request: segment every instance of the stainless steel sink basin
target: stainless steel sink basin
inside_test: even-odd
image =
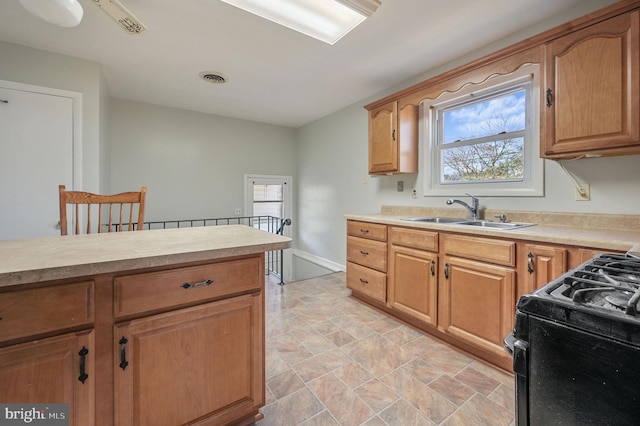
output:
[[[531,226],[536,225],[532,223],[506,222],[497,222],[481,220],[473,220],[471,221],[466,221],[458,222],[457,225],[468,226],[472,226],[488,228],[508,230],[513,229]]]
[[[469,220],[462,218],[438,217],[414,217],[412,218],[403,218],[402,220],[417,222],[439,223],[450,224],[462,222]]]

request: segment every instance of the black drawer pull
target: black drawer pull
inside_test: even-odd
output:
[[[360,251],[361,254],[367,256],[365,255],[369,255],[369,253],[365,251],[360,250],[362,251]]]
[[[435,262],[433,259],[431,262],[430,271],[432,276],[435,276]]]
[[[449,264],[447,263],[445,264],[444,273],[445,279],[449,280]]]
[[[367,229],[360,229],[360,232],[364,234],[370,233],[369,232],[369,230]]]
[[[84,384],[88,377],[89,377],[86,371],[85,365],[86,361],[86,356],[89,352],[87,348],[83,346],[83,348],[79,351],[80,359],[79,370],[80,368],[80,376],[79,374],[78,380]]]
[[[201,282],[195,283],[193,283],[185,282],[181,287],[185,289],[203,287],[203,286],[207,286],[213,283],[214,281],[210,279]]]
[[[546,105],[549,109],[553,105],[552,98],[552,93],[553,93],[551,88],[548,88],[546,92]]]
[[[127,360],[126,359],[126,343],[129,341],[123,336],[118,343],[120,344],[120,362],[119,367],[124,371],[128,365],[129,364]]]
[[[361,278],[360,277],[360,282],[363,284],[367,284],[369,283],[368,280]]]

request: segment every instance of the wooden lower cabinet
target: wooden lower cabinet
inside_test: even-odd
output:
[[[248,425],[263,417],[259,410],[265,402],[264,254],[249,255],[149,269],[123,270],[118,273],[79,278],[75,281],[55,281],[0,288],[0,403],[69,403],[69,424],[74,426],[193,425]]]
[[[445,256],[441,276],[439,298],[439,321],[438,326],[440,330],[499,358],[510,359],[503,346],[503,339],[511,331],[515,310],[516,273],[514,269],[456,257]]]
[[[261,325],[263,320],[263,293],[259,292],[193,307],[116,324],[114,334],[115,359],[118,365],[115,372],[115,424],[120,425],[180,425],[187,424],[226,425],[248,417],[253,421],[264,401],[264,336]]]
[[[69,404],[69,425],[82,426],[95,424],[95,388],[96,384],[95,369],[94,330],[86,330],[81,332],[65,334],[58,336],[0,348],[0,402],[22,404],[28,403],[39,404]]]
[[[526,258],[520,259],[522,265],[526,265],[526,270],[522,271],[524,278],[525,287],[522,293],[529,293],[541,287],[560,276],[567,271],[567,265],[568,253],[567,249],[562,247],[532,244],[523,244],[523,254]]]
[[[353,291],[382,303],[386,303],[387,289],[387,274],[350,262],[347,262],[347,287]]]
[[[389,274],[387,293],[388,303],[391,309],[401,312],[427,324],[435,326],[437,321],[437,287],[438,255],[427,251],[414,249],[406,247],[391,245],[389,251]]]

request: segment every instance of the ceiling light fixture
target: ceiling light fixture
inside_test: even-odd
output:
[[[120,28],[130,35],[140,35],[148,28],[123,5],[117,0],[92,0],[92,3],[98,7],[117,23]]]
[[[19,0],[20,4],[28,11],[32,14],[52,24],[64,27],[74,27],[78,25],[82,19],[83,15],[83,9],[77,0]]]
[[[220,0],[224,2],[284,26],[332,45],[363,21],[374,13],[381,4],[379,0],[271,0],[267,1],[261,0]]]

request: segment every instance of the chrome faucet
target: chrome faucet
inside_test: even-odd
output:
[[[478,220],[479,202],[478,198],[475,197],[468,193],[464,193],[468,196],[472,198],[472,207],[463,201],[456,199],[448,199],[446,202],[447,205],[451,205],[455,203],[461,204],[464,207],[469,211],[471,215],[473,220]]]

